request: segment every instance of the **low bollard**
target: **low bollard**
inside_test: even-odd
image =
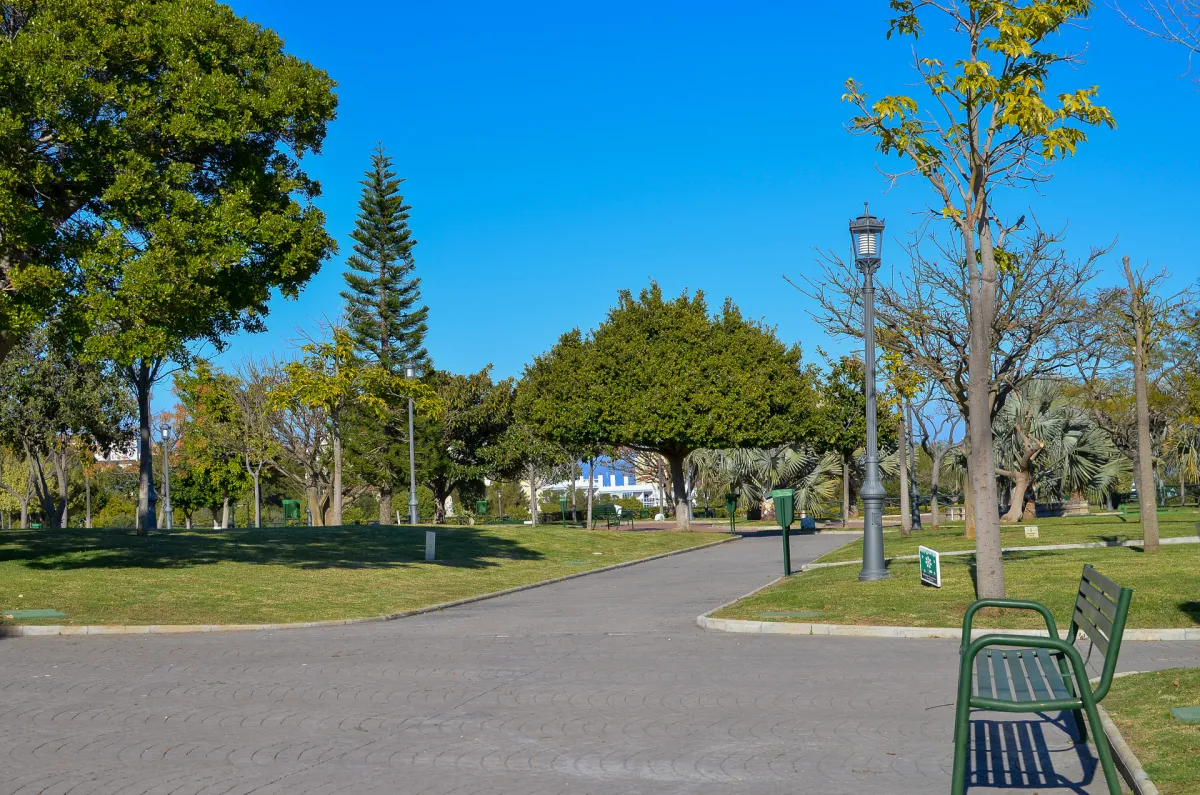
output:
[[[434,561],[436,556],[436,531],[426,531],[425,561]]]

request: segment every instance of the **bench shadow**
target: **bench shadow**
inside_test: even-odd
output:
[[[1043,791],[1050,788],[1060,788],[1084,795],[1096,776],[1099,764],[1086,743],[1080,742],[1069,713],[1063,713],[1057,721],[1039,712],[1040,720],[1002,720],[976,719],[971,721],[972,742],[967,790],[982,788]],[[1055,729],[1056,746],[1052,747],[1046,736],[1047,725]],[[1069,776],[1061,771],[1070,769]]]
[[[223,562],[286,566],[304,569],[354,569],[393,568],[424,564],[426,529],[437,530],[437,565],[458,568],[481,569],[496,566],[502,560],[541,560],[545,556],[517,541],[470,527],[370,526],[267,528],[157,532],[142,538],[129,529],[12,530],[0,533],[0,562],[14,561],[34,570],[52,571],[131,568],[168,569],[207,565]]]

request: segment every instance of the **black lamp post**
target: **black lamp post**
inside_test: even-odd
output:
[[[166,530],[173,530],[173,512],[170,495],[169,464],[170,443],[172,432],[172,427],[169,421],[164,421],[160,428],[162,437],[163,451],[163,518]]]
[[[410,469],[410,491],[408,516],[410,525],[418,525],[418,502],[416,490],[415,469],[414,409],[414,403],[411,394],[408,399],[408,426]],[[415,362],[406,362],[405,367],[405,377],[410,380],[417,376],[417,366]]]
[[[913,531],[922,531],[919,503],[919,491],[917,483],[917,454],[915,441],[916,437],[911,400],[907,400],[906,405],[910,455],[909,478],[909,488],[911,519],[911,527]]]
[[[880,479],[877,437],[874,304],[873,276],[880,266],[884,226],[884,222],[870,215],[865,203],[864,214],[850,222],[850,227],[855,263],[865,278],[862,292],[864,311],[866,426],[866,468],[864,484],[860,492],[864,505],[864,548],[863,565],[859,575],[859,581],[871,581],[888,578],[883,549],[882,518],[885,490]]]

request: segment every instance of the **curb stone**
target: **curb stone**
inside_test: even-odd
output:
[[[1097,708],[1101,724],[1114,755],[1114,761],[1119,772],[1135,795],[1159,795],[1159,791],[1150,778],[1103,706],[1098,704]],[[1114,674],[1114,679],[1145,672],[1131,671]],[[1091,685],[1099,682],[1099,677],[1090,680]]]
[[[291,623],[251,624],[166,625],[0,625],[0,638],[12,637],[169,634],[223,632],[269,631],[331,627],[396,620],[487,600],[595,574],[611,571],[665,558],[706,549],[738,540],[739,536],[731,536],[695,546],[570,574],[520,586],[420,608],[380,616]]]
[[[697,617],[697,625],[708,630],[747,634],[767,634],[809,636],[817,635],[915,639],[962,639],[962,629],[953,627],[916,627],[865,625],[852,625],[727,619],[713,618],[710,614],[728,606],[724,605]],[[1125,629],[1124,639],[1132,641],[1200,641],[1200,628],[1131,629]],[[1029,636],[1047,636],[1046,630],[985,628],[973,628],[972,639],[985,634],[999,633]],[[1059,630],[1060,637],[1066,639],[1066,630]]]

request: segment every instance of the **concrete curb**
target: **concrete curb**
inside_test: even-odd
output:
[[[731,536],[700,545],[601,567],[463,599],[381,616],[294,623],[262,624],[166,625],[0,625],[0,637],[80,636],[85,635],[129,635],[267,631],[331,627],[396,620],[478,602],[570,580],[709,548],[738,540],[739,536]]]
[[[707,630],[746,634],[763,634],[809,636],[815,635],[915,639],[962,639],[962,628],[942,627],[917,627],[858,625],[743,620],[712,618],[710,614],[728,606],[724,605],[697,617],[697,624]],[[1134,629],[1125,629],[1124,639],[1132,641],[1181,641],[1200,640],[1200,628]],[[972,639],[985,634],[998,633],[1031,636],[1047,636],[1046,630],[981,628],[973,628]],[[1059,630],[1060,637],[1065,638],[1065,631]]]
[[[1118,542],[1092,542],[1084,543],[1004,547],[1001,552],[1042,551],[1053,551],[1083,549],[1094,549],[1124,547],[1142,547],[1145,541],[1135,540]],[[861,559],[854,560],[804,564],[796,572],[825,568],[861,564]],[[1160,539],[1160,545],[1200,544],[1200,537],[1183,536]],[[942,557],[965,556],[975,555],[975,550],[959,550],[939,553]],[[919,555],[902,555],[886,558],[885,562],[919,559]]]
[[[1135,795],[1159,795],[1159,791],[1153,783],[1106,710],[1102,706],[1097,705],[1100,721],[1112,751],[1117,769]]]

